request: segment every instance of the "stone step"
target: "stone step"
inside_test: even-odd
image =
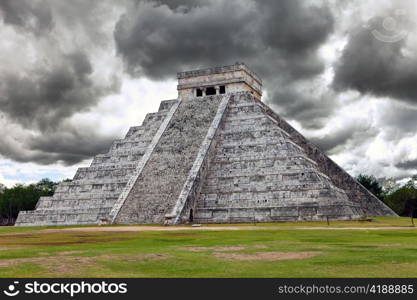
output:
[[[88,180],[101,179],[99,180],[111,179],[115,178],[118,179],[128,177],[130,177],[132,173],[133,173],[135,169],[134,168],[112,169],[107,169],[103,168],[103,170],[95,171],[97,170],[77,170],[77,172],[74,176],[73,182],[78,182],[81,180]]]
[[[114,198],[109,198],[87,199],[59,199],[55,198],[47,199],[40,199],[38,203],[37,209],[41,210],[60,209],[76,209],[99,208],[104,207],[111,208],[117,199],[118,198],[112,197]]]
[[[142,124],[144,126],[154,125],[157,122],[161,124],[167,113],[166,111],[161,111],[159,112],[149,113],[146,115],[144,120]]]
[[[166,111],[168,112],[172,106],[173,105],[179,100],[176,99],[173,99],[169,100],[165,100],[161,101],[158,111]]]
[[[260,169],[248,168],[248,170],[242,172],[242,169],[228,170],[219,170],[215,172],[210,171],[206,177],[206,185],[219,184],[229,182],[233,182],[237,184],[242,183],[250,183],[260,181],[268,181],[276,183],[274,184],[281,183],[290,182],[294,180],[306,182],[310,181],[315,182],[321,181],[315,169],[302,169],[290,170],[277,167],[278,168],[268,168]]]
[[[304,190],[313,190],[321,188],[327,188],[326,184],[319,182],[315,181],[305,182],[300,183],[299,181],[295,180],[294,181],[278,182],[251,182],[246,184],[240,183],[238,186],[232,183],[213,185],[206,185],[201,189],[201,194],[210,194],[233,193],[249,192],[282,191],[286,191],[295,189]]]
[[[106,184],[98,180],[93,181],[96,183],[87,183],[82,181],[76,182],[71,186],[67,188],[62,188],[56,193],[69,193],[69,195],[77,193],[95,193],[99,194],[109,192],[121,192],[125,186],[127,182],[127,177],[123,181],[109,180]]]
[[[67,199],[72,200],[70,199],[78,200],[85,199],[85,200],[89,199],[93,200],[94,199],[105,199],[116,198],[120,195],[121,191],[122,190],[118,190],[114,189],[115,190],[110,190],[102,191],[99,193],[97,192],[92,190],[87,192],[70,192],[66,191],[60,192],[55,192],[54,196],[52,197],[55,199],[62,200]]]
[[[57,211],[50,210],[22,211],[20,212],[15,225],[20,226],[37,226],[70,225],[95,224],[99,223],[101,218],[105,218],[108,214],[110,210],[109,208],[103,208],[99,209],[65,210],[55,210]]]
[[[360,215],[360,208],[348,204],[338,205],[308,206],[288,206],[278,207],[240,208],[234,208],[230,207],[220,208],[196,209],[194,216],[194,223],[217,223],[266,222],[289,221],[317,221],[329,219],[348,220],[357,219]]]
[[[125,139],[128,139],[132,137],[138,138],[140,136],[145,132],[144,126],[133,126],[132,128],[131,126],[125,136]]]

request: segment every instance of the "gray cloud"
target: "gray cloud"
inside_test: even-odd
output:
[[[56,127],[61,121],[77,112],[83,111],[96,104],[100,96],[107,91],[96,88],[89,77],[92,72],[92,67],[88,58],[84,52],[77,52],[63,57],[61,61],[48,67],[38,69],[26,75],[20,76],[14,73],[0,75],[1,79],[0,88],[1,92],[0,99],[1,111],[11,119],[28,128],[34,127],[43,130]]]
[[[388,42],[382,41],[375,37],[372,30],[383,33],[382,25],[385,18],[381,17],[376,17],[369,22],[369,26],[357,28],[350,33],[348,43],[344,49],[342,56],[335,67],[335,76],[333,86],[338,90],[347,90],[351,89],[356,90],[364,94],[370,94],[381,97],[389,97],[410,103],[416,103],[417,99],[417,58],[413,55],[404,55],[404,51],[407,50],[407,41],[406,37],[396,42]]]
[[[62,162],[66,165],[71,165],[90,158],[94,154],[106,152],[111,144],[113,137],[98,135],[93,128],[86,127],[82,128],[77,128],[67,125],[64,126],[60,125],[56,130],[52,130],[39,134],[24,137],[20,136],[3,136],[0,146],[0,152],[3,156],[18,162],[37,162],[35,163],[46,165],[58,162]]]
[[[262,77],[269,96],[267,102],[277,109],[283,116],[300,121],[304,126],[316,128],[322,126],[323,120],[334,108],[329,95],[318,94],[307,99],[294,83],[304,80],[304,85],[309,85],[308,81],[324,71],[324,63],[317,54],[317,49],[324,43],[334,27],[334,19],[329,8],[324,5],[310,5],[303,1],[294,0],[270,1],[137,1],[118,21],[114,34],[118,53],[122,58],[127,72],[134,76],[144,76],[156,79],[173,78],[177,71],[209,66],[214,66],[233,63],[237,61],[244,61]]]
[[[322,137],[314,137],[309,139],[315,144],[322,150],[326,152],[328,152],[339,146],[339,147],[344,145],[346,144],[348,140],[352,138],[356,129],[357,128],[345,128],[341,130],[333,132]]]
[[[376,128],[370,124],[362,123],[354,123],[348,125],[344,127],[335,129],[323,136],[316,136],[310,137],[310,140],[326,153],[330,154],[334,154],[353,149],[358,146],[359,146],[367,141],[371,141],[375,137],[377,136],[381,129]]]
[[[401,104],[403,103],[392,103],[388,108],[382,110],[378,122],[380,126],[384,126],[384,134],[387,140],[399,140],[406,136],[414,135],[416,131],[417,117],[417,107]]]
[[[38,34],[51,29],[53,25],[53,19],[50,7],[46,1],[40,0],[2,0],[0,3],[0,11],[3,16],[4,23],[14,25],[28,31]]]
[[[417,159],[413,159],[415,160],[405,160],[398,163],[395,166],[401,169],[408,170],[412,170],[417,169]]]
[[[94,128],[85,128],[82,124],[74,125],[65,121],[76,113],[85,112],[98,103],[100,97],[114,90],[114,87],[103,88],[95,85],[90,77],[93,70],[89,60],[84,52],[76,52],[63,57],[61,61],[55,65],[21,76],[14,74],[2,74],[0,86],[0,113],[10,122],[18,124],[23,128],[35,134],[29,138],[25,137],[16,142],[11,139],[0,146],[0,153],[4,156],[20,162],[34,161],[40,164],[48,164],[60,161],[66,164],[74,164],[88,158],[97,153],[105,152],[114,137],[101,136],[95,132]],[[7,132],[8,135],[13,135],[13,132]]]
[[[135,76],[143,75],[157,79],[171,78],[179,70],[230,63],[243,60],[252,65],[259,72],[271,76],[277,74],[277,68],[288,62],[285,76],[292,78],[309,77],[323,71],[322,63],[318,60],[314,53],[318,46],[325,41],[333,26],[333,19],[329,9],[323,6],[315,6],[309,7],[296,0],[285,0],[283,1],[246,1],[243,5],[242,1],[199,1],[198,4],[188,1],[156,1],[139,1],[118,21],[114,34],[118,52],[124,60],[126,69],[129,73]],[[259,55],[267,56],[259,60]]]
[[[94,69],[97,65],[94,61],[97,51],[103,51],[111,45],[113,40],[111,33],[107,28],[109,24],[108,18],[118,6],[105,1],[80,1],[22,0],[0,1],[0,17],[5,25],[14,29],[16,39],[8,43],[22,42],[13,46],[26,49],[27,57],[15,57],[9,50],[9,60],[21,60],[18,68],[11,65],[0,70],[0,119],[2,126],[1,131],[3,138],[0,147],[0,155],[21,162],[35,162],[41,164],[49,164],[59,162],[66,164],[75,164],[95,154],[106,151],[114,137],[97,133],[94,124],[82,124],[68,121],[76,114],[91,111],[106,95],[117,92],[119,88],[119,79],[115,69],[113,79],[97,74]]]
[[[28,142],[29,147],[34,150],[39,151],[44,154],[48,154],[49,162],[46,159],[46,163],[50,163],[59,160],[68,165],[74,164],[86,159],[88,159],[94,154],[107,152],[114,138],[110,136],[99,136],[94,128],[72,128],[68,126],[62,131],[52,131],[39,137],[31,138]]]

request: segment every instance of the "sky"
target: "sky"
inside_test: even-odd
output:
[[[263,101],[310,139],[353,176],[363,173],[382,178],[406,179],[417,172],[417,24],[417,1],[411,0],[182,0],[147,1],[143,0],[60,0],[0,0],[0,183],[11,186],[17,183],[31,183],[47,177],[53,180],[72,178],[77,168],[88,165],[95,154],[106,152],[114,139],[123,138],[129,127],[139,125],[147,113],[157,111],[160,101],[177,98],[176,72],[244,62],[263,79],[264,90]]]

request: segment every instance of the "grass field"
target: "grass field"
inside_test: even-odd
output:
[[[211,225],[198,228],[184,227],[169,227],[125,226],[64,228],[54,227],[44,228],[34,227],[28,228],[0,227],[0,277],[417,277],[417,230],[410,226],[409,218],[378,218],[371,222],[331,222],[329,227],[325,222],[257,224],[227,225]]]

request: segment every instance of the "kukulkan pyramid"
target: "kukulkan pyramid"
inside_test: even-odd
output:
[[[162,101],[158,112],[148,114],[141,126],[131,127],[124,139],[114,141],[108,153],[97,155],[89,167],[78,169],[72,181],[61,183],[52,197],[41,197],[34,211],[21,211],[15,225],[61,225],[111,223],[124,224],[145,223],[174,224],[192,222],[207,223],[262,222],[336,219],[343,220],[369,216],[395,216],[394,212],[371,194],[317,147],[305,138],[261,101],[262,85],[261,79],[242,62],[233,65],[178,73],[178,99]]]

